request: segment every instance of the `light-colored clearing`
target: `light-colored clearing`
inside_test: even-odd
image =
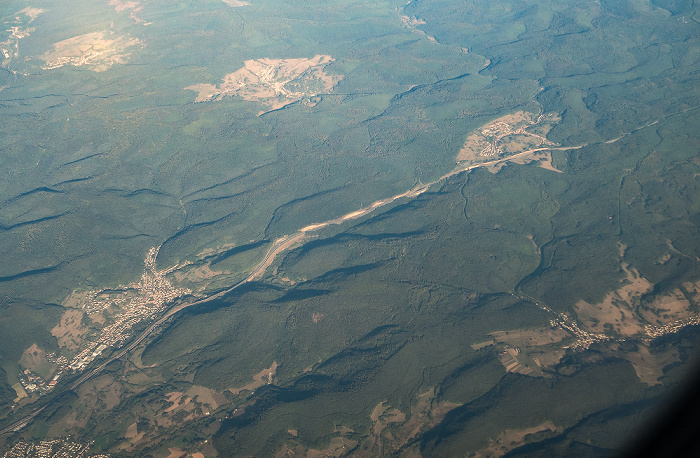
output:
[[[240,388],[233,388],[228,390],[234,395],[236,395],[245,390],[252,391],[259,387],[272,382],[274,379],[278,365],[276,362],[273,362],[270,368],[263,370],[257,374],[252,377],[254,381]]]
[[[31,22],[36,19],[39,15],[40,14],[45,12],[46,10],[40,8],[26,7],[25,8],[21,10],[16,13],[17,15],[22,14],[24,14],[30,18],[29,22]]]
[[[493,173],[496,173],[508,163],[526,165],[535,162],[537,166],[547,170],[550,170],[559,173],[563,173],[562,171],[554,167],[552,163],[552,151],[540,151],[528,156],[524,156],[516,157],[511,160],[498,163],[487,169]]]
[[[678,320],[686,319],[695,315],[691,309],[691,304],[680,289],[677,289],[654,299],[651,305],[641,308],[640,313],[645,320],[655,326],[662,326]]]
[[[54,49],[39,57],[47,63],[42,69],[55,69],[66,65],[85,66],[96,72],[104,71],[115,64],[125,63],[130,53],[124,52],[127,48],[132,47],[140,43],[138,39],[125,36],[114,36],[109,32],[104,31],[84,34],[61,41],[54,44]]]
[[[168,458],[183,458],[187,456],[187,452],[179,448],[171,447],[173,448],[167,448],[170,453],[167,457]]]
[[[510,344],[510,345],[526,347],[536,347],[560,342],[569,337],[571,334],[560,328],[539,328],[541,329],[523,330],[499,331],[488,334],[493,337],[497,342]]]
[[[357,441],[341,437],[335,437],[330,440],[330,445],[326,448],[321,450],[309,449],[306,453],[306,458],[316,458],[339,457],[345,455],[347,450],[353,449],[357,445]]]
[[[493,439],[488,447],[477,452],[471,456],[482,458],[503,456],[508,452],[524,444],[525,436],[545,431],[550,431],[557,432],[558,428],[551,422],[545,422],[540,425],[530,428],[515,430],[507,430],[502,433],[494,440]]]
[[[627,264],[622,262],[622,268],[627,276],[621,280],[622,286],[616,290],[611,292],[598,304],[591,304],[583,300],[576,303],[574,307],[582,325],[592,332],[601,333],[605,332],[605,324],[611,324],[614,330],[624,336],[631,336],[643,332],[644,325],[635,311],[635,307],[640,298],[651,290],[653,285],[640,275],[638,271]]]
[[[129,16],[136,22],[145,25],[149,25],[153,23],[147,22],[135,14],[143,9],[143,7],[140,2],[131,0],[110,0],[109,5],[115,7],[115,11],[118,13],[126,11],[129,11]]]
[[[531,373],[532,369],[520,363],[518,359],[518,352],[512,348],[508,348],[503,352],[499,355],[499,359],[502,364],[507,372],[520,373],[518,374],[527,375]]]
[[[457,162],[468,161],[475,163],[497,158],[503,155],[511,155],[522,151],[535,149],[545,146],[556,146],[553,142],[547,140],[546,136],[553,126],[561,120],[560,116],[554,114],[540,115],[524,111],[520,111],[501,117],[484,126],[477,131],[468,136],[457,157]],[[551,164],[551,153],[548,158],[544,156],[538,159],[545,162],[545,166],[555,170]]]
[[[230,244],[225,244],[216,248],[206,248],[199,253],[198,252],[197,257],[202,257],[216,254],[221,253],[232,248],[236,247],[236,243],[228,243]]]
[[[18,382],[11,386],[15,391],[17,395],[17,398],[12,402],[17,402],[22,399],[28,397],[28,396],[21,383],[19,382]]]
[[[176,409],[181,405],[180,401],[185,393],[182,392],[171,392],[166,394],[166,401],[169,403],[173,403],[173,405],[165,409],[164,412],[169,413]],[[185,403],[189,402],[189,400],[186,400]]]
[[[475,344],[473,344],[471,345],[472,349],[477,350],[481,350],[479,349],[487,347],[495,344],[493,340],[490,340]]]
[[[46,352],[35,343],[24,351],[19,362],[22,367],[38,374],[46,379],[50,378],[57,365],[49,363]]]
[[[59,346],[68,348],[70,351],[75,352],[80,348],[87,330],[82,324],[83,312],[75,309],[66,309],[60,320],[59,324],[54,327],[51,331],[52,335],[57,338]]]
[[[668,365],[680,359],[677,349],[672,348],[663,352],[651,354],[648,348],[642,345],[638,345],[638,351],[634,352],[626,353],[623,357],[632,363],[637,375],[642,382],[652,386],[662,384],[658,380],[664,376],[663,368]]]
[[[132,439],[136,437],[138,433],[137,422],[135,422],[128,426],[126,430],[124,437],[128,439]]]
[[[689,296],[696,306],[700,305],[700,280],[694,283],[688,282],[683,283],[683,287]]]
[[[224,3],[231,7],[238,7],[250,5],[250,3],[244,1],[238,0],[222,0]]]
[[[229,403],[224,395],[208,388],[194,385],[185,392],[185,395],[191,398],[197,403],[207,405],[213,410],[217,409],[221,405]]]
[[[142,6],[139,2],[135,1],[125,0],[110,0],[109,5],[115,7],[115,11],[119,13],[127,10],[139,11],[142,10]]]
[[[196,282],[211,279],[217,276],[225,274],[230,274],[230,271],[216,271],[212,270],[209,264],[206,264],[201,266],[189,269],[185,269],[174,271],[173,274],[175,278],[178,282],[185,280]]]
[[[214,101],[220,100],[227,96],[238,96],[247,101],[255,101],[267,106],[272,110],[281,108],[289,104],[331,90],[343,77],[339,75],[329,75],[324,72],[324,68],[335,60],[330,55],[317,55],[312,58],[284,59],[273,59],[267,58],[244,61],[244,67],[233,73],[226,75],[219,86],[201,83],[189,86],[184,89],[198,92],[195,102]]]

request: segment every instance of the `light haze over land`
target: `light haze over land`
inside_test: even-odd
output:
[[[0,255],[0,457],[109,456],[197,457],[232,456],[595,456],[617,452],[687,374],[700,337],[700,83],[700,16],[694,3],[673,0],[592,2],[411,0],[370,2],[85,0],[78,6],[41,0],[7,0],[0,7]]]

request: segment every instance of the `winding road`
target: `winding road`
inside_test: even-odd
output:
[[[450,172],[427,184],[421,184],[403,193],[387,198],[381,199],[362,209],[328,221],[308,225],[289,235],[284,236],[276,240],[268,250],[262,260],[252,269],[247,277],[230,287],[208,297],[192,302],[180,304],[169,310],[160,318],[154,322],[129,344],[114,354],[106,361],[88,371],[74,382],[66,391],[74,390],[86,381],[100,373],[111,363],[121,358],[136,348],[165,322],[176,314],[187,308],[204,304],[219,299],[247,283],[262,277],[266,271],[280,254],[302,243],[306,238],[312,238],[309,234],[331,225],[339,225],[347,221],[360,218],[402,198],[412,199],[420,195],[434,185],[463,172],[483,167],[487,167],[543,151],[580,149],[586,144],[568,147],[543,147],[529,150],[506,157],[487,162],[472,164],[459,164]],[[1,430],[0,435],[18,431],[26,426],[59,396],[56,396],[45,405],[24,416],[21,420],[17,421]]]

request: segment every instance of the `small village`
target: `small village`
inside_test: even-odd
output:
[[[121,345],[130,337],[133,326],[145,320],[152,320],[167,307],[167,304],[178,298],[191,293],[190,289],[176,288],[165,278],[168,274],[184,266],[181,265],[160,271],[156,268],[156,259],[159,248],[153,247],[149,251],[145,261],[145,269],[139,282],[108,290],[89,291],[79,306],[88,316],[100,313],[108,309],[117,309],[117,314],[111,318],[112,322],[101,329],[97,339],[85,342],[81,351],[69,361],[65,356],[52,353],[46,355],[48,362],[57,367],[49,377],[45,378],[33,371],[25,368],[18,376],[19,381],[26,394],[46,395],[52,391],[67,370],[74,372],[81,372],[107,349]]]
[[[548,115],[540,114],[535,121],[528,124],[522,125],[515,130],[515,126],[510,123],[502,121],[498,121],[491,124],[482,129],[481,134],[484,138],[493,139],[479,152],[479,156],[488,157],[498,157],[506,152],[501,145],[501,140],[508,137],[520,135],[536,139],[536,145],[551,145],[555,146],[557,145],[546,138],[546,137],[533,133],[527,131],[528,128],[538,125],[541,121],[552,116]]]
[[[646,334],[651,340],[665,335],[675,333],[688,326],[695,325],[700,325],[700,316],[695,316],[685,319],[677,320],[671,323],[661,326],[646,325],[644,329]]]
[[[572,319],[565,313],[556,313],[546,306],[542,304],[539,304],[540,308],[555,316],[549,320],[551,326],[560,328],[567,331],[578,339],[572,344],[562,348],[569,348],[573,350],[587,350],[593,343],[611,340],[611,337],[604,334],[590,333],[581,329],[576,321]]]
[[[68,368],[73,371],[82,371],[108,348],[120,345],[130,336],[133,326],[145,320],[152,320],[166,308],[167,304],[182,296],[192,294],[189,289],[173,287],[166,277],[169,273],[183,266],[176,266],[158,272],[156,265],[156,259],[159,248],[152,247],[145,260],[145,270],[139,282],[123,287],[123,294],[115,299],[104,299],[98,294],[102,291],[89,293],[81,307],[88,315],[100,312],[111,306],[117,306],[120,310],[114,322],[104,327],[97,339],[88,343],[68,364]]]
[[[14,447],[5,453],[1,458],[109,458],[110,455],[102,454],[92,455],[87,452],[92,443],[84,444],[61,439],[55,439],[53,440],[45,440],[35,444],[24,442],[20,442],[14,445]]]

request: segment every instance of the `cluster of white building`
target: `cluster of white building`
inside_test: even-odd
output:
[[[662,326],[658,326],[646,325],[644,329],[647,336],[653,339],[668,334],[677,332],[687,326],[700,324],[700,316],[695,316],[690,318],[678,320]]]
[[[20,383],[27,393],[37,393],[41,395],[47,393],[53,389],[59,380],[68,364],[68,360],[63,356],[59,356],[57,357],[55,353],[48,353],[47,358],[48,362],[56,364],[57,368],[48,382],[42,377],[29,369],[25,369],[18,377]]]
[[[19,442],[10,450],[3,455],[2,458],[110,458],[110,456],[105,454],[93,455],[88,455],[88,449],[93,444],[83,444],[61,439],[55,439],[53,440],[45,440],[35,444],[24,442]]]
[[[556,313],[543,304],[539,304],[540,308],[552,314],[555,317],[549,320],[551,327],[558,327],[567,331],[578,339],[572,344],[562,348],[570,348],[574,350],[587,350],[593,343],[611,340],[612,338],[604,334],[590,333],[581,329],[576,321],[564,313]]]
[[[98,300],[95,293],[88,294],[84,308],[87,313],[105,309],[108,305],[119,305],[121,310],[115,321],[102,329],[99,338],[95,341],[89,342],[85,348],[73,358],[68,367],[74,371],[81,371],[108,348],[121,344],[129,337],[132,327],[141,321],[153,319],[166,308],[167,304],[180,297],[191,293],[190,289],[176,288],[166,279],[166,275],[181,266],[176,266],[159,272],[156,267],[156,259],[159,249],[154,247],[150,249],[145,261],[145,270],[139,282],[124,287],[133,293],[128,302],[122,306],[125,296],[121,296],[106,305],[104,300]]]

